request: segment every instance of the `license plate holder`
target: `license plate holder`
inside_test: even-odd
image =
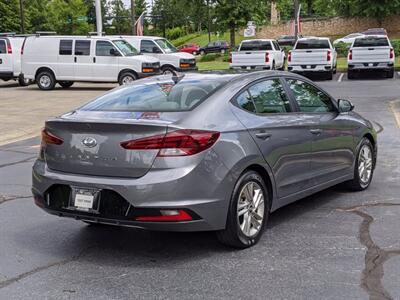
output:
[[[99,198],[100,190],[98,189],[78,187],[72,187],[71,200],[71,205],[73,209],[87,212],[91,212],[98,213],[100,204],[100,196]]]

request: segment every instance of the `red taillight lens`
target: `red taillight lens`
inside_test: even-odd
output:
[[[291,51],[289,51],[288,56],[288,62],[291,62],[292,60],[292,55]]]
[[[193,220],[192,216],[190,214],[183,210],[162,210],[160,211],[161,215],[157,216],[142,216],[134,218],[138,221],[142,221],[163,222],[174,222],[189,221]]]
[[[7,41],[7,52],[8,54],[12,54],[12,47],[10,41]]]
[[[331,51],[328,51],[327,54],[327,61],[330,62],[331,60]]]
[[[394,59],[394,50],[392,47],[390,50],[390,59]]]
[[[59,145],[63,144],[64,141],[60,138],[49,132],[47,129],[43,129],[42,132],[42,145],[51,144],[55,145]]]
[[[269,58],[269,52],[266,52],[265,55],[265,62],[268,63],[269,63],[270,59]]]
[[[354,51],[350,50],[349,49],[348,60],[352,60],[353,58],[353,52]]]
[[[232,63],[232,53],[229,53],[229,63]]]
[[[166,135],[159,135],[141,139],[123,142],[120,144],[124,149],[131,150],[159,150],[158,155],[159,157],[182,156],[190,156],[201,152],[213,146],[220,136],[220,132],[197,130],[189,130],[179,130],[167,133]]]

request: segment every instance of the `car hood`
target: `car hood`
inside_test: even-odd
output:
[[[192,55],[192,54],[184,52],[177,52],[173,53],[165,54],[166,55],[169,57],[173,58],[186,59],[193,59],[196,57]]]
[[[130,59],[134,59],[141,62],[152,63],[160,62],[159,59],[155,58],[151,56],[145,55],[137,55],[133,56],[127,56],[126,58]]]

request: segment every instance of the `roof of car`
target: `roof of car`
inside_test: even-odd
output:
[[[264,42],[272,41],[276,41],[273,39],[250,39],[248,40],[243,40],[242,43],[245,42],[262,41],[266,41]]]
[[[331,40],[327,37],[321,37],[307,36],[309,37],[304,37],[298,39],[300,40]]]
[[[121,35],[120,37],[125,38],[136,39],[140,40],[143,39],[149,39],[153,40],[158,39],[164,39],[166,38],[155,36],[141,36],[125,35]]]

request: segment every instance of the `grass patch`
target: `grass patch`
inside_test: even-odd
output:
[[[220,61],[211,61],[209,62],[198,62],[197,65],[198,69],[199,67],[199,71],[203,71],[218,70],[228,70],[229,68],[229,64],[228,62]]]

